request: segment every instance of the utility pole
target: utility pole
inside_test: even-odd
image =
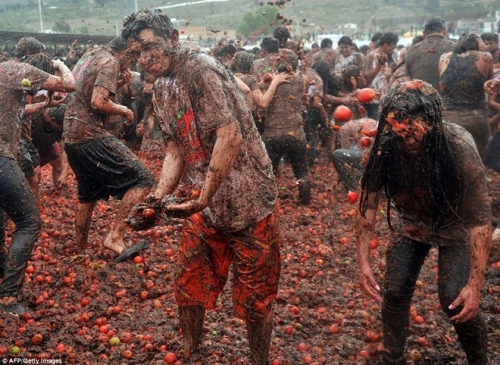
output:
[[[40,32],[43,33],[44,33],[43,21],[42,18],[42,11],[41,0],[38,0],[39,14],[40,28]]]

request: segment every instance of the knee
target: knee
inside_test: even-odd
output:
[[[41,219],[38,214],[30,214],[25,217],[21,220],[17,222],[15,222],[16,224],[16,230],[20,232],[29,233],[31,233],[35,235],[38,235],[40,231],[42,226],[42,222]]]
[[[448,317],[455,315],[461,311],[461,307],[450,310],[449,306],[458,296],[462,287],[452,283],[446,283],[441,285],[440,284],[439,292],[439,296],[440,304],[443,310]]]

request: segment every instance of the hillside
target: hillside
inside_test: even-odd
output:
[[[259,0],[203,0],[188,1],[182,0],[2,0],[0,6],[0,31],[20,31],[39,32],[42,27],[44,31],[50,30],[62,33],[115,35],[121,27],[123,18],[139,7],[167,7],[163,10],[172,17],[179,20],[179,28],[189,22],[191,26],[223,30],[236,29],[245,13],[259,11]],[[466,5],[460,0],[427,0],[419,2],[408,0],[359,0],[355,1],[345,0],[287,0],[285,7],[279,11],[285,18],[291,20],[296,32],[306,31],[311,32],[331,32],[343,24],[354,23],[358,25],[359,32],[366,33],[378,29],[386,30],[391,29],[397,30],[411,24],[419,25],[425,17],[434,14],[446,15],[451,19],[456,19],[462,14],[471,14],[474,18],[483,16],[491,9],[500,9],[500,1],[468,1]],[[262,1],[266,5],[275,3],[272,1]],[[40,20],[39,4],[41,8],[42,24]],[[492,6],[486,8],[486,3]]]

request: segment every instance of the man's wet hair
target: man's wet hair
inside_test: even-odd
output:
[[[352,39],[348,36],[342,36],[338,41],[338,46],[342,45],[346,45],[349,46],[353,45]]]
[[[387,211],[386,215],[388,223],[391,228],[390,211],[395,196],[406,193],[410,194],[416,182],[405,178],[402,156],[404,152],[401,146],[402,137],[392,132],[386,118],[390,118],[400,122],[418,119],[429,128],[422,141],[422,150],[417,158],[421,159],[421,165],[425,172],[423,179],[427,192],[433,199],[435,203],[428,208],[432,211],[432,218],[431,230],[440,229],[449,213],[456,214],[458,203],[458,198],[462,191],[458,168],[445,135],[442,117],[442,102],[438,92],[429,83],[418,80],[414,80],[401,83],[392,88],[382,100],[376,136],[361,181],[362,193],[360,199],[360,212],[363,217],[368,207],[368,194],[383,190],[387,198]]]
[[[246,51],[238,51],[234,56],[233,62],[231,68],[231,70],[235,73],[249,74],[250,73],[252,68],[253,62],[255,60],[255,56],[251,53]]]
[[[498,43],[499,41],[499,35],[496,33],[486,32],[488,33],[485,33],[481,34],[481,37],[484,42],[494,42]]]
[[[66,110],[66,106],[65,104],[61,104],[60,106],[48,108],[47,113],[51,118],[53,118],[56,123],[57,124],[61,126],[63,125],[65,112]]]
[[[299,58],[297,54],[292,50],[288,49],[283,49],[279,51],[279,55],[276,60],[277,62],[277,66],[278,72],[283,72],[287,71],[285,64],[288,64],[292,66],[294,70],[296,70],[298,66]]]
[[[365,55],[367,54],[369,50],[369,46],[367,45],[363,45],[359,48],[359,52],[360,52]]]
[[[321,40],[320,47],[321,49],[326,48],[331,48],[333,44],[333,41],[329,38],[325,38]]]
[[[34,38],[29,36],[25,36],[19,40],[15,48],[14,53],[14,57],[20,59],[25,56],[44,52],[45,48],[42,42]]]
[[[411,46],[412,45],[413,45],[420,42],[424,40],[424,39],[423,35],[419,35],[415,36],[412,40]]]
[[[372,43],[376,44],[379,40],[381,37],[383,33],[381,32],[376,32],[372,37],[371,39],[370,39]]]
[[[424,35],[441,32],[446,29],[446,23],[444,19],[438,16],[434,16],[427,18],[424,22],[423,27],[423,31]]]
[[[45,72],[52,74],[54,74],[54,71],[51,58],[47,55],[43,53],[38,53],[36,54],[28,55],[21,58],[20,62],[29,64]]]
[[[397,34],[392,32],[386,32],[388,33],[384,33],[380,38],[378,42],[379,47],[380,46],[384,44],[397,44],[399,40],[399,38]]]
[[[216,49],[214,53],[215,57],[221,59],[226,56],[230,56],[233,57],[236,53],[237,52],[237,48],[232,44],[227,44],[223,46]]]
[[[318,43],[314,43],[311,45],[311,49],[316,48],[320,49],[319,48],[319,47]]]
[[[292,36],[291,35],[289,31],[286,27],[280,26],[273,31],[273,37],[277,39],[280,45],[280,47],[284,48],[288,39]]]
[[[479,44],[477,40],[481,37],[475,34],[470,34],[462,33],[459,38],[457,42],[453,51],[453,53],[458,54],[473,50],[474,51],[478,51],[479,49]]]
[[[267,52],[268,53],[278,53],[279,51],[279,42],[276,38],[272,37],[264,37],[260,45],[261,49]]]
[[[128,48],[128,46],[127,39],[121,36],[118,36],[114,38],[106,45],[112,50],[115,51],[122,51]]]
[[[133,39],[138,40],[138,34],[145,29],[152,29],[154,36],[159,36],[167,40],[175,29],[169,17],[159,9],[142,9],[125,18],[121,36],[126,39]]]

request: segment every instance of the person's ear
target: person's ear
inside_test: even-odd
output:
[[[173,29],[169,37],[169,39],[175,47],[179,42],[179,34],[177,29]]]

